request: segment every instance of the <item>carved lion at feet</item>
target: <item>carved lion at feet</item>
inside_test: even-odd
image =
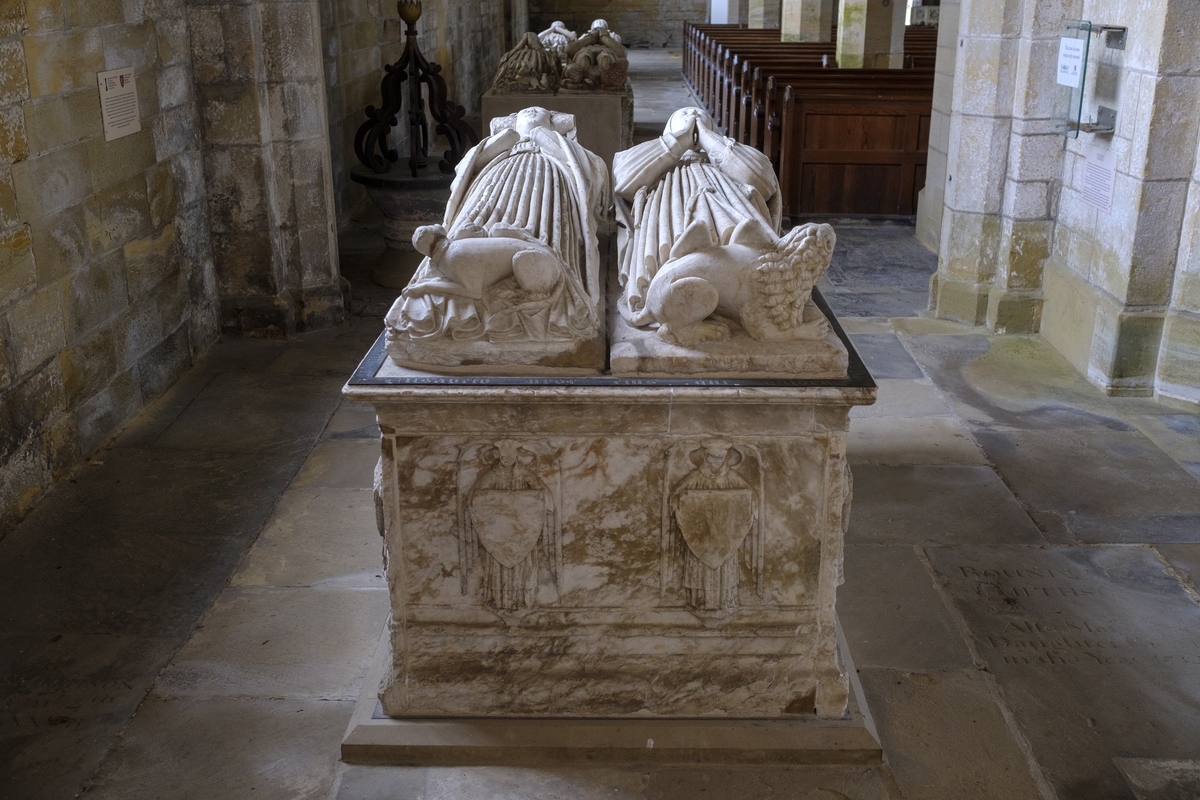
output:
[[[669,259],[653,277],[646,294],[646,307],[659,324],[658,335],[668,342],[691,347],[701,342],[726,339],[732,334],[728,319],[738,323],[752,339],[765,342],[822,338],[830,328],[823,315],[807,323],[803,318],[815,283],[828,267],[836,239],[831,225],[809,223],[795,228],[778,239],[757,220],[746,220],[735,227],[727,244],[720,244],[708,225],[701,220],[690,225],[672,249]]]
[[[482,299],[486,290],[511,275],[520,289],[534,297],[548,295],[556,288],[566,267],[559,256],[544,243],[523,229],[501,224],[493,225],[489,231],[474,225],[465,226],[457,231],[454,238],[449,238],[445,227],[439,224],[419,227],[414,234],[414,245],[418,252],[430,257],[435,272],[429,279],[411,284],[405,291],[412,297],[430,293],[463,297],[475,300]]]

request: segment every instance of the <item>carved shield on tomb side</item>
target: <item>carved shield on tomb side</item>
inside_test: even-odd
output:
[[[756,516],[756,503],[753,491],[748,489],[686,489],[677,494],[675,517],[685,543],[698,559],[711,569],[717,569],[738,551],[753,527]]]
[[[660,562],[661,594],[666,597],[671,586],[680,584],[682,565],[688,552],[708,570],[720,570],[732,561],[743,565],[752,577],[752,591],[761,596],[764,552],[763,534],[765,529],[763,517],[764,480],[762,457],[757,447],[749,442],[713,437],[679,442],[668,450],[663,490]]]
[[[547,502],[543,490],[530,489],[514,490],[486,489],[473,492],[469,510],[472,527],[482,546],[497,562],[510,569],[523,561],[535,547],[547,524]]]

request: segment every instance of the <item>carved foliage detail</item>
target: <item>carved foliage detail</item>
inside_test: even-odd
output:
[[[554,456],[543,456],[535,452],[536,444],[505,438],[494,442],[472,443],[459,450],[457,495],[461,585],[464,595],[469,591],[469,576],[476,570],[480,570],[483,603],[500,612],[523,611],[537,605],[540,573],[559,591],[562,572],[562,543],[559,513],[561,494],[561,469]]]
[[[728,613],[737,607],[743,561],[753,576],[756,593],[761,596],[763,564],[763,473],[761,455],[753,445],[715,438],[678,444],[669,451],[665,479],[660,557],[661,591],[664,596],[676,580],[682,588],[688,607],[697,612]]]

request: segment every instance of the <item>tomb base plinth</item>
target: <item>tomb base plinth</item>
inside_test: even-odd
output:
[[[835,321],[834,331],[850,356],[847,377],[799,380],[527,376],[501,377],[435,375],[402,368],[386,357],[382,336],[344,390],[349,398],[374,404],[383,437],[377,489],[391,600],[390,654],[380,696],[383,713],[394,718],[473,718],[795,720],[848,719],[848,672],[837,645],[834,606],[851,493],[845,446],[850,407],[874,402],[875,386]]]
[[[390,634],[385,632],[340,750],[344,763],[369,766],[592,766],[602,764],[671,765],[708,764],[758,766],[872,765],[882,763],[882,751],[842,640],[838,639],[851,674],[851,694],[847,719],[828,720],[811,715],[772,720],[708,719],[404,718],[388,717],[373,690],[391,671]]]

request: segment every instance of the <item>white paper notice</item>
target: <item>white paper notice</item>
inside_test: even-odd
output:
[[[1089,144],[1085,149],[1086,160],[1082,190],[1082,195],[1085,202],[1094,207],[1106,212],[1111,210],[1115,183],[1116,163],[1116,155],[1111,151]]]
[[[98,73],[98,79],[101,102],[102,118],[106,142],[141,131],[137,94],[133,67]]]
[[[1083,40],[1063,36],[1060,40],[1056,81],[1060,85],[1079,89],[1083,66]]]

